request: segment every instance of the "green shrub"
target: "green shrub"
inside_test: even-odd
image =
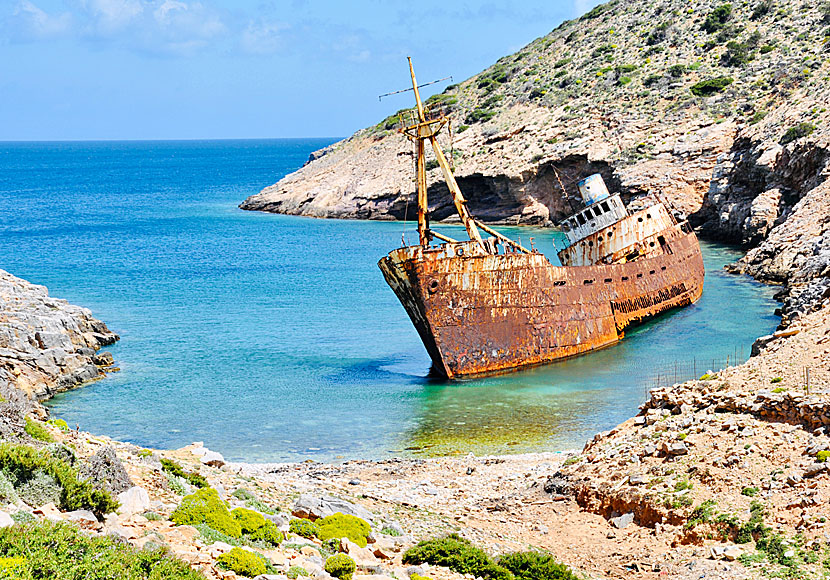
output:
[[[9,476],[4,473],[5,472],[0,471],[0,501],[4,504],[10,504],[8,503],[16,504],[20,499]]]
[[[297,518],[289,521],[289,531],[294,534],[303,537],[311,539],[317,536],[317,526],[309,520]]]
[[[753,58],[753,54],[747,44],[734,41],[727,42],[727,49],[723,54],[721,58],[721,62],[724,66],[737,67],[748,63]]]
[[[54,419],[47,421],[47,425],[48,424],[57,428],[61,431],[65,432],[69,431],[69,427],[66,421],[62,419]]]
[[[262,515],[252,510],[245,508],[236,508],[231,513],[233,517],[239,524],[243,534],[250,534],[262,527],[268,522]]]
[[[727,22],[731,18],[732,12],[732,5],[728,3],[718,7],[708,14],[702,26],[703,30],[710,33],[718,31],[725,27]]]
[[[754,487],[744,487],[741,492],[742,495],[749,497],[753,497],[757,495],[759,491],[758,488]]]
[[[204,523],[213,529],[238,539],[242,534],[241,526],[233,517],[225,504],[219,497],[217,491],[211,488],[204,488],[198,490],[193,494],[184,497],[181,503],[171,515],[171,520],[178,525],[195,525]]]
[[[646,44],[652,46],[661,43],[666,39],[667,35],[667,30],[672,25],[671,21],[666,21],[654,27],[648,36],[646,40]]]
[[[41,472],[53,478],[61,488],[59,507],[67,511],[86,509],[92,511],[98,516],[114,511],[119,505],[108,492],[95,488],[90,482],[80,479],[78,471],[73,467],[43,451],[24,445],[14,445],[4,443],[0,445],[0,471],[4,471],[17,489],[33,479]]]
[[[758,111],[753,114],[749,121],[750,124],[755,124],[759,122],[765,118],[768,112],[764,111]]]
[[[300,566],[294,565],[289,568],[287,572],[287,577],[292,580],[296,580],[300,576],[310,576],[309,572],[304,568]]]
[[[195,487],[199,489],[208,487],[208,483],[205,477],[204,477],[199,474],[185,471],[178,463],[172,460],[164,458],[161,458],[162,467],[163,471],[173,476],[181,478],[185,480]]]
[[[267,522],[249,535],[250,539],[257,542],[264,542],[273,546],[277,546],[284,540],[284,536],[277,525],[270,521],[265,521]]]
[[[484,551],[474,546],[468,541],[455,534],[446,537],[422,541],[405,552],[402,559],[403,564],[416,564],[427,563],[447,567],[461,574],[470,574],[493,580],[513,580],[513,574],[507,570],[495,564]]]
[[[217,564],[224,569],[230,570],[240,575],[252,578],[261,574],[265,574],[268,570],[262,557],[250,551],[238,547],[234,547],[228,552],[222,555],[217,558]]]
[[[617,82],[619,86],[624,86],[632,82],[632,78],[627,76],[624,76],[619,78]]]
[[[770,529],[764,525],[763,521],[765,514],[765,510],[763,504],[757,501],[752,501],[750,508],[750,517],[748,521],[740,526],[736,533],[736,543],[742,544],[751,542],[756,536],[760,538],[764,537],[768,534]]]
[[[555,561],[551,554],[529,551],[506,554],[498,560],[498,565],[511,572],[517,580],[579,580],[577,576],[566,566]]]
[[[397,529],[389,526],[385,526],[381,529],[381,533],[390,536],[397,537],[402,535]]]
[[[777,387],[773,389],[772,388],[772,392],[776,394],[780,394],[781,393],[786,392],[787,389],[783,387]]]
[[[491,111],[480,108],[476,108],[467,115],[465,119],[465,124],[469,125],[480,122],[485,122],[491,119],[496,114],[495,111]]]
[[[822,450],[824,451],[819,451],[816,456],[816,458],[817,462],[821,463],[825,463],[829,458],[830,460],[830,451],[826,450]]]
[[[253,500],[256,499],[255,494],[244,488],[239,488],[233,492],[232,496],[243,501]]]
[[[62,487],[52,475],[40,470],[36,470],[31,478],[17,487],[17,492],[20,498],[28,505],[34,507],[38,507],[50,503],[57,505],[61,503],[60,502]]]
[[[664,78],[663,75],[657,74],[652,74],[643,80],[643,86],[649,87],[657,83]]]
[[[779,383],[783,381],[783,378],[781,377],[775,377],[770,380],[770,383],[773,383],[771,384]]]
[[[54,439],[47,429],[39,422],[34,420],[29,417],[26,417],[24,431],[34,439],[44,442],[50,443],[54,441]]]
[[[459,125],[456,131],[456,133],[461,133],[465,131],[469,128],[469,125],[465,124],[460,124],[462,125]]]
[[[554,68],[561,68],[572,62],[573,58],[563,58],[554,63]]]
[[[421,575],[416,573],[414,573],[409,576],[410,580],[432,580],[430,577]]]
[[[276,513],[276,511],[268,505],[258,499],[254,498],[249,500],[245,502],[245,506],[249,508],[253,509],[261,513],[266,514],[272,515]]]
[[[371,530],[369,523],[362,519],[352,515],[339,513],[319,519],[315,523],[317,530],[317,537],[321,540],[325,541],[331,538],[347,538],[362,547],[366,547],[367,543],[367,537]]]
[[[796,140],[811,135],[815,130],[815,126],[808,122],[803,122],[787,130],[780,140],[780,144],[784,145]]]
[[[686,65],[682,64],[677,64],[670,66],[667,70],[670,76],[677,78],[682,77],[686,73],[687,69]]]
[[[41,521],[36,523],[22,524],[0,529],[0,553],[4,556],[1,569],[8,573],[10,568],[15,569],[15,575],[0,576],[22,580],[49,579],[74,579],[164,580],[205,580],[203,575],[191,569],[187,563],[169,556],[162,550],[141,550],[107,536],[89,536],[70,524]],[[23,560],[16,563],[12,560]]]
[[[341,580],[350,580],[356,569],[355,561],[347,555],[341,553],[329,557],[326,561],[323,569],[332,576]]]
[[[722,91],[734,81],[731,77],[726,77],[722,76],[701,81],[690,87],[692,93],[697,96],[710,96]]]

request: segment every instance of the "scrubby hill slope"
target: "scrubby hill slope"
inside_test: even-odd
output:
[[[453,140],[443,137],[471,211],[486,222],[548,225],[572,210],[557,182],[558,174],[572,195],[577,178],[600,171],[609,183],[627,196],[658,192],[710,236],[761,247],[746,258],[743,268],[759,277],[787,283],[806,262],[813,262],[805,283],[828,274],[824,242],[828,221],[825,184],[828,143],[830,2],[757,0],[729,4],[710,0],[634,2],[615,0],[561,26],[476,76],[430,99],[452,109]],[[245,201],[241,208],[310,216],[382,219],[412,218],[415,203],[411,146],[397,131],[395,115],[313,155],[307,166]],[[454,219],[454,211],[438,168],[429,171],[432,220]]]

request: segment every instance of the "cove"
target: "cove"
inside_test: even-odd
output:
[[[634,415],[654,372],[677,360],[722,358],[742,347],[745,356],[753,339],[776,327],[774,289],[724,272],[721,266],[740,257],[738,250],[703,242],[707,273],[703,296],[694,306],[671,312],[629,332],[621,343],[591,354],[526,371],[471,381],[443,382],[430,379],[428,357],[404,311],[384,281],[375,263],[406,236],[414,240],[414,224],[311,219],[243,212],[235,205],[304,163],[309,153],[332,140],[304,140],[68,143],[0,143],[0,268],[49,287],[51,294],[88,307],[122,337],[111,350],[122,372],[50,400],[51,413],[73,426],[146,446],[170,448],[201,440],[230,459],[250,461],[319,460],[455,453],[512,453],[581,447],[586,439]],[[499,228],[504,233],[534,244],[552,258],[559,234],[551,229]],[[438,226],[452,236],[455,226]]]

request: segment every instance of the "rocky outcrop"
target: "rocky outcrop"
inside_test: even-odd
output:
[[[19,391],[34,400],[44,400],[57,392],[69,389],[80,383],[92,380],[102,375],[103,371],[99,364],[108,362],[106,357],[96,357],[96,351],[102,346],[114,343],[118,338],[104,323],[94,318],[89,310],[49,296],[46,287],[33,284],[0,270],[0,386],[4,392]]]

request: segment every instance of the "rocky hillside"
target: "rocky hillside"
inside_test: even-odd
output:
[[[562,194],[557,174],[572,197],[577,179],[591,172],[601,172],[608,183],[628,197],[657,192],[689,216],[705,235],[756,247],[738,268],[775,283],[794,280],[801,287],[827,274],[827,175],[828,129],[830,2],[755,0],[739,3],[705,0],[658,0],[647,3],[616,0],[599,6],[497,62],[494,66],[429,100],[452,111],[452,138],[442,137],[472,212],[486,222],[551,225],[571,211],[571,201]],[[242,203],[244,209],[313,216],[379,219],[412,219],[415,204],[412,146],[398,131],[396,115],[312,155],[305,167]],[[454,211],[437,165],[428,161],[432,220],[455,219]],[[821,296],[827,286],[823,283],[810,291]]]

